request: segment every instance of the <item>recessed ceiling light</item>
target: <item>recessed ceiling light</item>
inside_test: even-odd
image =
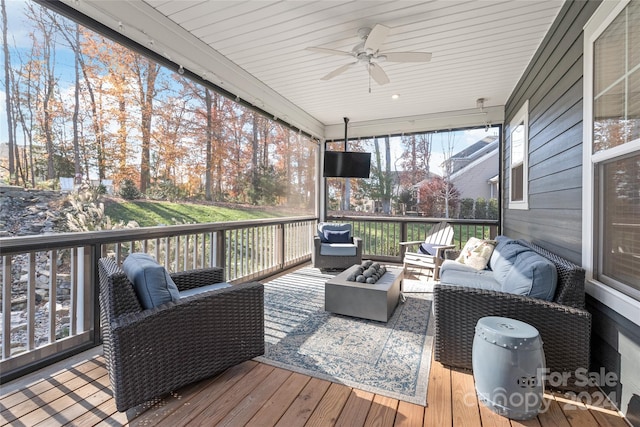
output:
[[[398,94],[394,94],[390,97],[394,100],[395,100],[399,99],[400,95]]]

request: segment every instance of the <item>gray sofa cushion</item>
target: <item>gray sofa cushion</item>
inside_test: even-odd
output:
[[[487,269],[483,270],[476,270],[475,268],[465,265],[453,260],[445,260],[441,266],[440,275],[440,284],[463,286],[497,291],[501,291],[501,285],[495,280],[493,272]]]
[[[548,259],[529,248],[520,244],[515,240],[502,236],[498,236],[496,246],[493,252],[487,269],[478,271],[452,260],[448,260],[443,263],[440,270],[441,283],[446,284],[490,289],[508,293],[523,295],[550,301],[553,300],[558,279],[555,265]]]
[[[557,283],[557,272],[554,264],[546,258],[531,250],[519,252],[516,256],[511,269],[502,282],[502,291],[510,293],[524,295],[549,301],[553,299]]]
[[[489,266],[496,276],[496,281],[503,285],[507,277],[513,268],[513,265],[517,257],[517,255],[523,252],[531,251],[530,249],[519,244],[514,240],[501,240],[495,248],[490,260]]]
[[[227,288],[232,286],[231,284],[224,282],[220,282],[222,283],[217,283],[189,289],[179,292],[179,297],[180,299],[189,297],[195,295],[214,290],[222,289]]]
[[[349,256],[351,257],[357,255],[357,245],[349,243],[322,243],[320,249],[320,254],[330,256]]]
[[[179,290],[164,267],[158,264],[154,258],[145,253],[133,253],[128,255],[121,267],[134,286],[134,289],[143,309],[149,309],[171,301],[178,301],[179,297]]]

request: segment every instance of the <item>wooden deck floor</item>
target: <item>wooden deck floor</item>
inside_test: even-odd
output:
[[[590,404],[555,393],[545,393],[545,405],[549,408],[532,421],[518,422],[497,416],[476,400],[472,375],[447,368],[434,360],[430,374],[427,407],[404,402],[255,362],[249,361],[229,369],[217,377],[188,386],[174,394],[151,404],[122,413],[117,412],[109,387],[108,375],[101,354],[80,361],[61,370],[40,373],[40,379],[18,386],[4,386],[0,398],[0,425],[25,426],[51,426],[62,425],[85,426],[99,425],[164,426],[198,425],[215,426],[350,426],[525,426],[629,426],[608,401],[601,402],[596,393]]]

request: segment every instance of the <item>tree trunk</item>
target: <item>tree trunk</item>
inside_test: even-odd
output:
[[[145,59],[146,63],[146,80],[145,85],[140,84],[140,96],[142,104],[141,109],[142,113],[141,126],[142,135],[141,148],[140,177],[140,192],[145,193],[150,185],[150,152],[151,130],[153,110],[153,102],[155,94],[155,83],[159,70],[159,66],[154,63],[149,59]]]
[[[212,199],[212,152],[212,142],[213,137],[212,130],[213,125],[212,114],[212,100],[210,90],[205,87],[205,100],[207,124],[206,131],[206,156],[205,179],[205,199],[211,201]]]
[[[80,56],[78,47],[80,42],[80,33],[79,24],[76,24],[75,39],[74,57],[75,59],[74,63],[75,69],[75,81],[74,100],[75,102],[72,121],[73,121],[73,140],[74,162],[74,171],[77,178],[82,172],[79,146],[78,123],[79,118],[80,96],[80,61],[79,56]]]
[[[391,163],[391,158],[390,139],[387,135],[385,138],[385,156],[386,164],[384,176],[384,189],[382,201],[383,203],[383,213],[387,214],[391,214],[391,200],[392,186]]]
[[[5,0],[1,0],[2,23],[3,43],[3,49],[5,61],[4,65],[5,83],[5,105],[7,121],[8,141],[8,152],[9,184],[17,182],[17,175],[15,171],[14,158],[18,154],[14,153],[15,141],[13,131],[14,129],[12,121],[12,98],[10,72],[10,55],[8,46],[7,29],[8,26]]]
[[[122,175],[126,170],[127,150],[127,120],[128,116],[126,108],[126,102],[124,86],[127,78],[123,75],[116,76],[119,80],[117,91],[118,107],[118,135],[117,137],[119,153],[119,171]],[[130,178],[132,177],[126,176],[125,178]]]
[[[47,179],[53,179],[55,176],[54,161],[54,150],[53,131],[52,127],[53,123],[52,105],[53,101],[55,87],[54,74],[54,64],[52,64],[51,49],[51,45],[52,41],[49,33],[43,32],[44,39],[43,44],[43,61],[46,67],[45,84],[45,90],[43,98],[43,127],[45,139],[45,144],[47,155]]]
[[[258,142],[259,135],[258,120],[257,113],[252,113],[253,121],[252,132],[253,130],[252,147],[252,165],[251,172],[252,176],[251,203],[253,204],[257,204],[258,196],[257,192],[258,190],[258,160],[259,140]]]

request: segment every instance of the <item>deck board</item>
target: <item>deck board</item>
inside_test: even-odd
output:
[[[312,427],[316,426],[318,427],[335,424],[350,394],[351,390],[349,387],[336,383],[332,383],[320,401],[318,405],[305,425]]]
[[[404,427],[421,426],[423,425],[424,413],[425,412],[424,407],[414,404],[402,401],[399,401],[397,413],[395,418],[394,427]]]
[[[451,370],[444,367],[443,365],[432,360],[431,365],[429,378],[429,386],[427,396],[427,406],[425,410],[424,423],[424,427],[433,426],[453,426],[452,411]]]
[[[300,395],[305,386],[309,383],[310,377],[297,373],[292,373],[283,384],[260,409],[247,424],[250,425],[275,425],[290,407],[298,395]]]
[[[94,357],[63,372],[43,374],[44,378],[0,397],[0,425],[30,426],[34,425],[105,426],[122,425],[139,426],[226,425],[230,426],[247,425],[296,427],[336,425],[363,426],[491,426],[531,427],[603,426],[624,427],[628,425],[609,401],[602,401],[595,389],[592,400],[584,393],[578,395],[581,399],[557,392],[545,392],[545,411],[530,421],[515,421],[500,417],[478,402],[474,392],[473,376],[468,373],[450,369],[432,360],[427,407],[401,401],[252,361],[245,362],[229,369],[216,377],[193,384],[165,397],[122,413],[115,410],[103,357]]]
[[[376,426],[377,427],[393,427],[394,422],[397,411],[399,401],[385,396],[376,395],[369,411],[364,425],[370,427]]]
[[[345,427],[358,426],[363,425],[365,421],[375,395],[369,392],[354,389],[352,390],[342,411],[336,423],[336,426]]]
[[[304,426],[313,413],[316,409],[320,401],[327,391],[331,383],[325,380],[315,378],[311,378],[300,394],[298,395],[282,417],[277,423],[275,427],[297,427]]]
[[[470,374],[451,369],[452,406],[453,422],[453,427],[481,426],[479,406],[474,387],[473,378]]]

